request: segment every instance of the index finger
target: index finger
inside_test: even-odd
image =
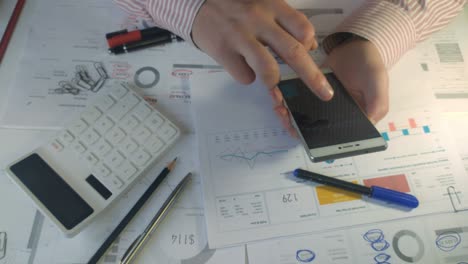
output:
[[[263,41],[273,50],[290,66],[309,88],[319,97],[323,100],[330,100],[333,96],[333,90],[325,77],[308,53],[304,46],[287,32],[278,25],[277,25],[267,30],[265,30],[260,34]]]

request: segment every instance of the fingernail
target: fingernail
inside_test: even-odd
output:
[[[334,93],[333,89],[330,84],[326,81],[325,82],[322,86],[322,89],[320,91],[320,95],[321,99],[326,100],[328,100],[332,98]]]

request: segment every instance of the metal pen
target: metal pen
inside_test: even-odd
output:
[[[126,264],[131,263],[144,246],[153,232],[159,225],[167,214],[170,209],[183,189],[190,180],[192,174],[189,172],[175,188],[150,222],[143,232],[135,239],[122,257],[120,264]]]

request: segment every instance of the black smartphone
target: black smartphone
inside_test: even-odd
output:
[[[325,70],[324,74],[330,84],[334,90],[334,97],[329,101],[322,101],[297,77],[282,79],[278,86],[284,98],[284,104],[290,110],[291,119],[306,150],[310,159],[314,162],[318,162],[368,153],[385,150],[387,147],[387,143],[359,106],[336,77],[333,72]]]

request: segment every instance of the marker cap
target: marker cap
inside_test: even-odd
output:
[[[411,208],[415,208],[418,207],[419,203],[418,199],[414,196],[410,194],[405,193],[389,189],[384,188],[377,186],[372,186],[371,188],[372,192],[370,196],[370,197],[384,201],[385,201]]]

